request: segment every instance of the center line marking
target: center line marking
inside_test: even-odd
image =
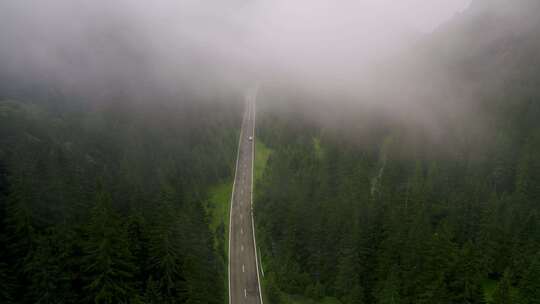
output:
[[[244,232],[243,228],[241,228],[241,234],[245,233]]]
[[[242,268],[242,272],[245,272],[245,266],[243,263]]]
[[[241,251],[245,250],[244,249],[244,246],[242,244],[241,246]]]
[[[244,289],[244,297],[247,298],[247,292],[245,288]]]

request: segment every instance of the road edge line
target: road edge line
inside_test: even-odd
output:
[[[256,115],[255,103],[258,92],[258,86],[257,86],[254,93],[252,105],[253,109],[253,128],[252,134],[253,138],[252,145],[252,169],[251,174],[252,172],[251,183],[251,211],[252,227],[254,247],[256,263],[256,267],[257,275],[258,285],[260,300],[261,304],[263,304],[263,301],[261,285],[259,273],[258,257],[257,250],[255,234],[254,218],[253,207],[253,196],[254,186],[253,188],[254,180],[253,178],[254,176],[255,149],[256,139],[255,135]]]

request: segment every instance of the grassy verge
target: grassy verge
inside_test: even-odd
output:
[[[255,153],[254,176],[254,180],[255,184],[259,181],[260,181],[265,171],[268,159],[272,151],[261,141],[256,139]]]
[[[228,262],[228,253],[229,219],[230,202],[232,191],[232,180],[215,185],[209,189],[209,198],[206,207],[210,229],[213,233],[214,237],[214,245],[218,253],[221,252],[224,259],[223,261],[225,269],[227,272]],[[223,280],[224,287],[227,292],[228,289],[228,274],[226,271]],[[227,304],[229,300],[227,295],[223,304]]]
[[[260,140],[256,139],[255,146],[254,172],[254,198],[258,197],[257,196],[256,186],[258,185],[262,178],[267,165],[268,159],[272,151]],[[263,301],[268,302],[268,298],[264,292],[266,288],[261,287],[263,295]],[[261,254],[257,257],[259,258],[260,266],[264,269],[263,259]],[[264,277],[261,276],[261,286],[264,286],[266,283]],[[260,235],[257,232],[257,227],[255,226],[256,234]],[[260,250],[257,247],[256,250]]]
[[[220,234],[223,233],[224,240],[223,249],[226,258],[228,254],[227,250],[228,238],[229,216],[230,203],[232,188],[232,182],[225,182],[209,188],[209,198],[207,206],[207,211],[209,215],[209,223],[211,231],[215,232],[215,238],[216,246],[219,247],[220,238]],[[220,232],[221,228],[225,231]]]
[[[206,211],[208,215],[208,222],[210,230],[213,232],[214,238],[214,245],[218,253],[222,251],[223,257],[223,262],[225,267],[225,271],[223,279],[224,288],[227,292],[224,300],[224,304],[229,304],[228,291],[229,286],[228,277],[228,261],[230,213],[233,185],[236,172],[237,152],[235,152],[234,162],[232,165],[232,176],[227,180],[215,185],[208,190],[208,200],[206,206]],[[236,142],[241,133],[237,133]]]

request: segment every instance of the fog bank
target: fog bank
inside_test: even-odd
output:
[[[424,33],[429,32],[467,6],[468,0],[437,1],[419,0],[401,1],[398,5],[389,1],[335,1],[325,0],[305,1],[235,0],[220,2],[186,0],[176,1],[160,0],[151,2],[55,0],[45,2],[8,0],[0,2],[0,61],[3,76],[12,76],[44,82],[60,83],[67,88],[89,88],[117,86],[133,89],[144,83],[168,88],[180,86],[187,90],[197,90],[207,85],[241,87],[264,78],[311,80],[341,83],[357,76],[357,71],[374,60],[381,60],[383,55],[394,54]]]
[[[454,49],[465,49],[458,39],[447,41],[437,38],[438,33],[455,31],[455,19],[464,20],[493,11],[500,16],[510,14],[517,24],[524,24],[533,17],[534,1],[521,0],[510,5],[510,1],[464,0],[409,0],[405,1],[375,0],[354,1],[308,0],[289,1],[281,0],[235,0],[216,2],[190,0],[139,2],[126,0],[110,1],[54,0],[43,2],[24,0],[5,0],[0,3],[0,75],[5,90],[15,83],[28,83],[54,86],[66,92],[74,91],[100,96],[111,90],[134,93],[162,91],[172,96],[190,94],[219,96],[220,91],[241,91],[257,83],[277,84],[311,94],[314,101],[330,103],[377,104],[395,113],[419,112],[429,117],[431,109],[425,108],[425,101],[441,99],[445,105],[459,99],[458,104],[465,104],[475,93],[466,91],[469,83],[449,72],[449,58],[459,58],[464,53],[454,53]],[[496,38],[498,33],[505,33],[509,28],[505,22],[499,27],[487,27],[486,33]],[[465,37],[466,44],[487,40]]]

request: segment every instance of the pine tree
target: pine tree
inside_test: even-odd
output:
[[[320,300],[324,297],[325,291],[324,292],[324,287],[321,283],[321,282],[318,281],[314,283],[307,286],[305,291],[304,294],[308,297],[315,300],[319,301]]]
[[[342,250],[338,264],[337,274],[335,282],[335,288],[338,293],[345,303],[363,303],[363,290],[361,286],[359,269],[358,268],[359,263],[358,254],[354,246],[354,230],[350,230],[346,236],[342,246]]]
[[[511,284],[511,275],[509,270],[507,269],[504,273],[495,290],[493,296],[493,304],[510,304],[514,303],[511,292],[512,287]]]
[[[28,278],[26,274],[23,270],[34,249],[36,236],[33,213],[30,207],[30,201],[31,199],[26,187],[28,186],[26,179],[21,177],[17,179],[12,183],[9,195],[6,200],[5,218],[4,221],[5,233],[2,237],[3,243],[7,245],[2,253],[2,255],[5,260],[7,270],[5,275],[11,279],[9,293],[14,300],[23,298],[26,293],[26,287],[28,284]]]
[[[540,304],[540,252],[538,252],[532,260],[529,267],[519,285],[520,289],[521,303],[526,304]]]
[[[7,248],[7,239],[8,237],[5,225],[6,223],[6,203],[9,190],[9,186],[7,174],[7,171],[3,162],[0,162],[0,248]],[[8,257],[7,253],[4,249],[0,253],[0,302],[10,304],[12,299],[13,279],[10,273],[10,268],[6,262]]]
[[[156,207],[154,218],[149,230],[149,254],[150,258],[149,265],[150,271],[152,275],[159,284],[161,290],[161,294],[167,303],[174,303],[185,299],[185,280],[182,268],[183,260],[182,250],[180,242],[183,238],[180,225],[180,215],[173,206],[177,199],[174,189],[169,186],[164,186],[158,203]]]
[[[125,230],[122,226],[119,218],[112,208],[110,195],[101,189],[96,196],[96,204],[92,211],[90,221],[85,228],[87,239],[84,244],[83,270],[86,280],[86,284],[85,288],[88,294],[89,300],[97,304],[122,303],[128,302],[133,296],[133,288],[132,279],[135,272],[136,268],[132,263],[132,255],[128,248],[127,235]]]
[[[144,304],[157,304],[164,303],[165,301],[161,293],[161,287],[159,282],[154,280],[151,276],[147,281],[146,284],[146,289],[142,300]]]
[[[450,285],[454,296],[454,300],[463,303],[480,304],[485,302],[483,291],[480,282],[482,273],[478,255],[474,246],[470,241],[464,244],[458,259],[452,283]]]
[[[219,269],[219,262],[218,255],[215,250],[213,240],[206,217],[205,212],[200,203],[192,202],[183,208],[183,215],[182,219],[186,226],[184,227],[185,231],[186,246],[191,250],[184,255],[183,266],[187,289],[186,295],[187,299],[186,303],[197,303],[220,304],[224,302],[223,293],[224,295],[222,280],[224,277]]]
[[[274,304],[278,304],[282,303],[281,294],[281,292],[274,277],[274,273],[270,272],[267,276],[266,279],[266,283],[264,287],[265,293],[267,297],[267,301],[270,303]]]
[[[376,295],[377,304],[397,304],[402,303],[399,288],[399,278],[397,274],[397,267],[393,267],[393,270],[389,274],[387,278],[379,289]]]
[[[442,224],[436,233],[432,234],[428,249],[420,255],[425,255],[425,264],[419,275],[421,279],[415,282],[417,290],[421,291],[416,302],[425,304],[432,303],[451,303],[451,294],[447,283],[449,274],[456,261],[456,246],[451,240],[452,234],[449,229],[447,224]]]
[[[142,289],[144,284],[148,278],[148,274],[147,274],[149,267],[148,263],[149,257],[149,246],[147,222],[140,212],[136,212],[127,218],[127,222],[126,224],[127,228],[128,246],[133,258],[134,263],[138,266],[135,274],[134,275],[134,279],[138,282],[137,289]]]
[[[36,239],[36,248],[24,266],[24,270],[29,279],[27,298],[33,302],[38,303],[67,303],[76,302],[76,296],[73,292],[71,279],[73,275],[69,267],[73,258],[72,254],[73,238],[65,229],[55,229],[51,228],[42,235]]]
[[[12,296],[11,294],[13,286],[12,279],[9,274],[9,269],[5,263],[4,262],[0,262],[0,302],[2,303],[9,304],[13,303],[12,300]]]

